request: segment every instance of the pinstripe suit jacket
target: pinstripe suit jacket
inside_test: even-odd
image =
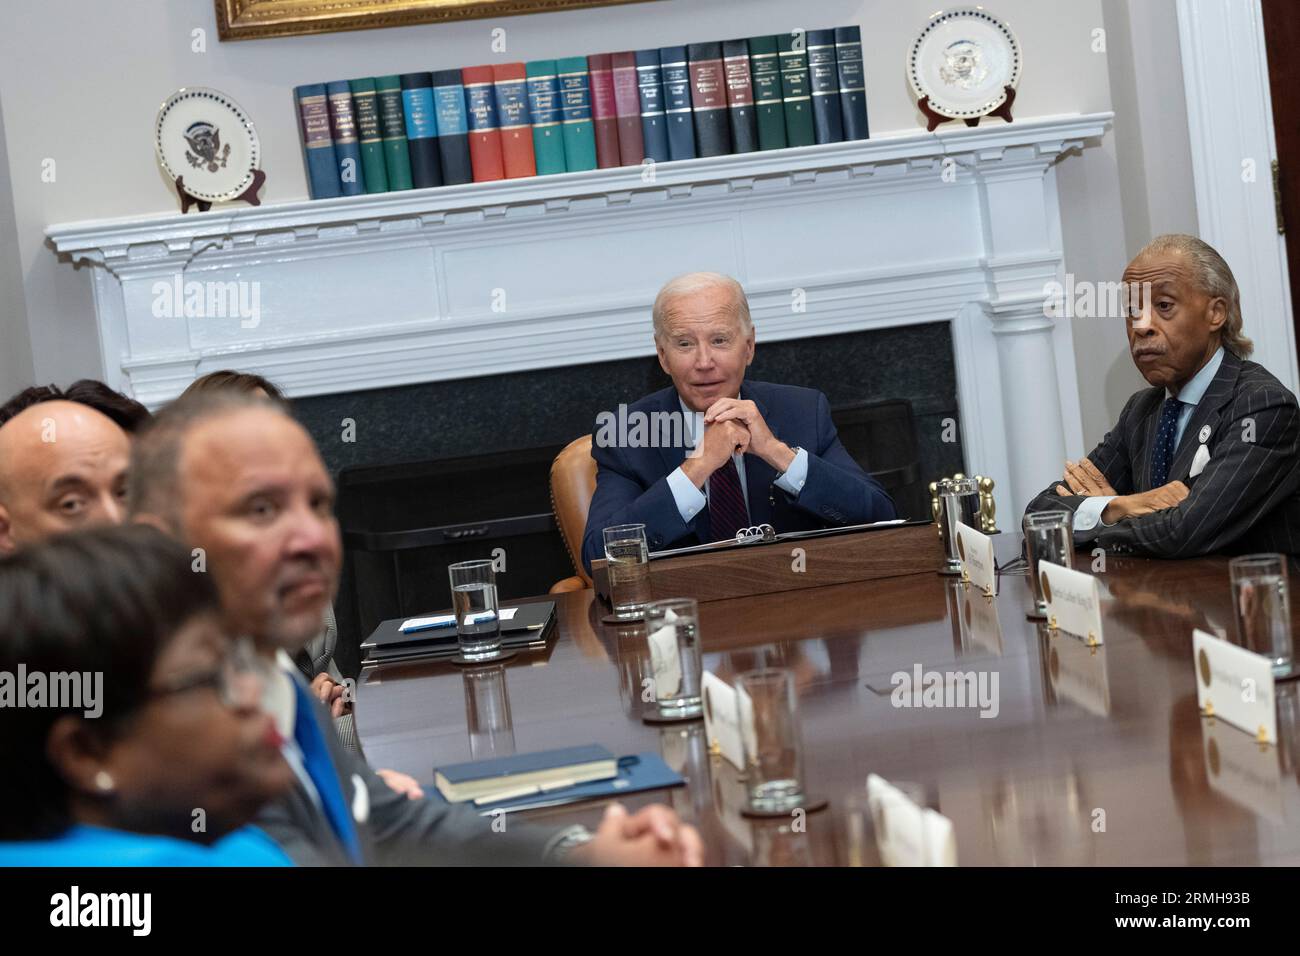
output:
[[[1092,540],[1109,551],[1178,559],[1215,552],[1242,553],[1261,551],[1300,554],[1300,407],[1295,396],[1263,367],[1225,351],[1221,366],[1191,417],[1176,448],[1168,480],[1180,480],[1189,487],[1189,496],[1178,506],[1076,534],[1076,544]],[[1159,415],[1166,396],[1164,388],[1154,387],[1137,392],[1127,403],[1117,423],[1088,457],[1121,496],[1151,490],[1151,461]],[[1085,499],[1080,496],[1057,496],[1054,483],[1031,502],[1026,512],[1067,509],[1073,512]],[[1196,477],[1189,476],[1202,434],[1208,426],[1209,461]]]

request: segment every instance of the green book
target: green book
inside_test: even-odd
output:
[[[388,187],[391,190],[404,190],[413,188],[407,141],[400,80],[397,74],[375,78]]]
[[[787,144],[781,75],[776,36],[750,37],[748,44],[759,147],[763,150],[784,148]]]
[[[537,175],[566,172],[567,168],[565,160],[559,86],[556,60],[537,60],[526,63],[526,78],[528,101],[533,127],[534,150]]]
[[[808,68],[808,56],[806,44],[801,42],[799,50],[794,47],[795,33],[777,34],[787,146],[791,147],[811,145],[815,143],[811,101],[811,89]]]
[[[572,172],[598,168],[587,58],[582,56],[557,59],[556,65],[561,107],[561,118],[567,171]]]
[[[362,166],[367,193],[388,192],[388,181],[383,146],[382,127],[379,112],[376,85],[373,78],[350,79],[349,84],[353,98]]]

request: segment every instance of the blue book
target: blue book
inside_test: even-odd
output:
[[[557,59],[556,63],[560,94],[563,135],[567,172],[597,169],[597,157],[587,61],[584,56]]]
[[[834,30],[809,30],[806,35],[813,124],[816,144],[841,142],[844,138],[840,100],[840,85],[836,54]]]
[[[413,188],[424,188],[442,185],[441,165],[437,143],[437,130],[432,91],[431,74],[427,72],[402,74],[400,78]]]
[[[468,120],[464,90],[461,80],[461,70],[450,69],[431,72],[431,80],[438,138],[438,147],[444,185],[468,184],[473,181],[468,138]]]
[[[537,174],[542,175],[566,172],[567,167],[564,152],[559,84],[556,74],[556,64],[554,60],[537,60],[526,63],[527,87],[530,113],[532,117],[535,161]]]
[[[435,770],[435,783],[440,793],[450,802],[460,802],[535,785],[538,790],[557,781],[585,782],[597,779],[609,779],[617,776],[617,764],[611,752],[601,746],[592,744],[455,764]]]
[[[669,152],[671,160],[691,159],[697,156],[692,111],[691,82],[685,45],[660,48],[660,56]]]
[[[309,193],[311,199],[333,198],[341,195],[341,187],[332,136],[326,88],[324,84],[307,84],[295,88],[294,93],[303,145]]]
[[[836,56],[844,139],[856,140],[869,138],[868,121],[865,93],[865,79],[860,27],[855,25],[835,28]]]
[[[645,156],[657,161],[670,160],[659,49],[636,51],[635,56],[641,112],[641,123]]]
[[[332,134],[339,173],[340,188],[343,195],[357,195],[366,191],[359,136],[350,84],[347,80],[328,82],[327,87]]]
[[[619,797],[631,793],[684,786],[685,779],[669,767],[658,753],[647,752],[621,757],[617,760],[616,774],[607,778],[576,783],[570,786],[504,799],[488,800],[475,805],[482,816],[501,812],[516,812],[563,805],[584,801]],[[430,794],[430,799],[437,799],[440,795]]]

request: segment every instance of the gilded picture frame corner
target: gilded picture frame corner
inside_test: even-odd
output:
[[[219,39],[225,41],[282,37],[520,15],[574,10],[648,2],[654,0],[214,0]]]

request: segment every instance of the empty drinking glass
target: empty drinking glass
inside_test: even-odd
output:
[[[1027,563],[1035,604],[1031,617],[1046,618],[1047,606],[1041,583],[1039,563],[1044,560],[1063,567],[1072,568],[1073,548],[1072,513],[1064,510],[1025,514],[1022,524],[1025,542]]]
[[[1229,566],[1238,636],[1242,647],[1270,658],[1274,676],[1288,676],[1291,672],[1293,658],[1290,609],[1287,582],[1286,558],[1280,554],[1253,554],[1230,559]]]
[[[941,573],[961,574],[961,564],[957,543],[956,524],[960,522],[979,531],[981,526],[979,520],[979,484],[975,478],[962,478],[943,479],[938,484],[940,503],[939,515],[941,536],[944,544],[946,563]]]
[[[698,605],[694,599],[678,598],[652,602],[645,606],[646,638],[649,648],[658,716],[670,719],[696,717],[702,714],[701,686],[702,680],[702,662],[700,648]]]
[[[750,808],[762,812],[782,812],[798,806],[804,801],[802,757],[795,684],[792,671],[784,669],[763,669],[740,674],[736,679],[738,717],[744,749]]]

